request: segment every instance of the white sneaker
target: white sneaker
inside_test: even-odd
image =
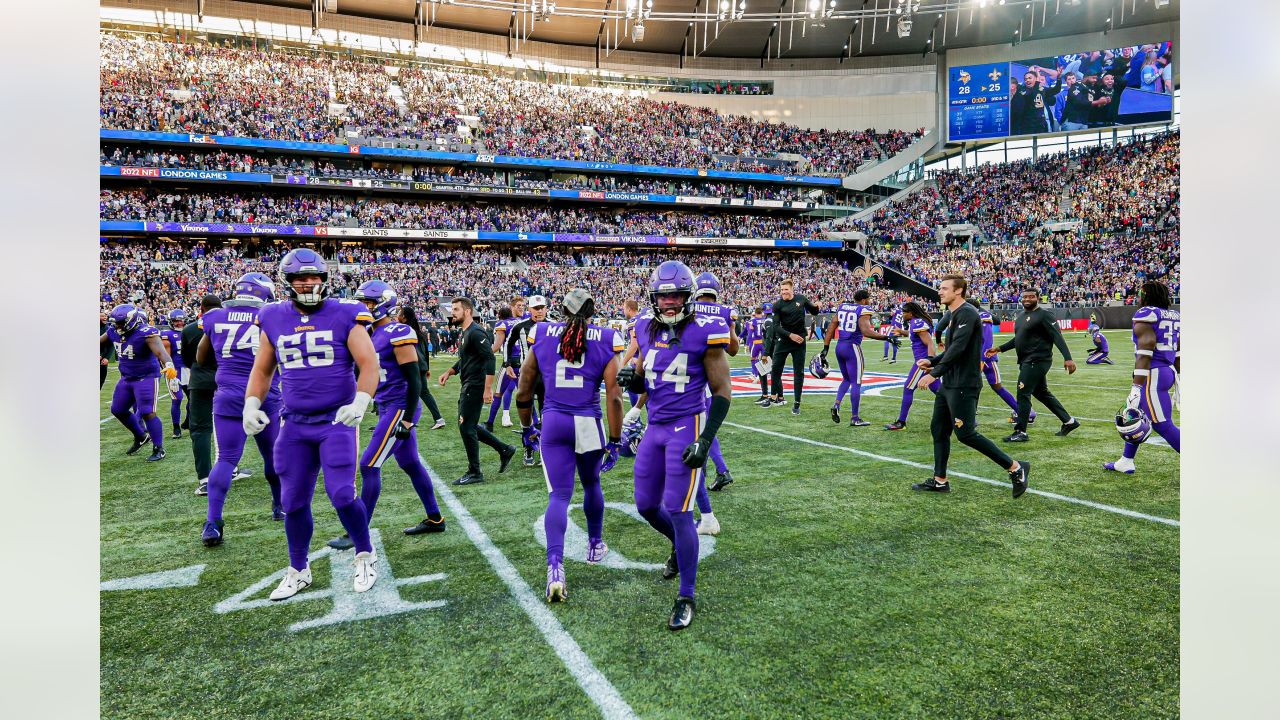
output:
[[[278,586],[270,595],[270,600],[279,601],[291,597],[312,584],[312,574],[309,566],[301,571],[289,566],[284,577]]]
[[[252,476],[250,471],[242,470],[241,468],[237,467],[233,474],[232,481],[241,480]]]
[[[445,418],[441,417],[431,426],[431,430],[441,429],[445,427],[446,423]]]
[[[195,495],[200,496],[207,496],[208,478],[198,480],[198,486],[194,492]]]
[[[702,515],[697,525],[697,534],[715,536],[720,533],[720,525],[714,514],[708,513]]]
[[[501,427],[511,427],[513,423],[511,419],[509,410],[503,410],[501,422]]]
[[[357,553],[354,562],[355,568],[354,591],[360,593],[368,591],[374,584],[377,578],[377,573],[373,566],[377,563],[376,552],[370,551]]]

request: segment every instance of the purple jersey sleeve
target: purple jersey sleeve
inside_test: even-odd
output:
[[[272,343],[282,378],[285,418],[301,422],[330,422],[338,408],[352,401],[356,390],[354,361],[347,346],[347,340],[353,328],[372,320],[363,304],[353,300],[327,298],[319,308],[304,314],[289,300],[266,305],[259,311],[259,323],[264,341]]]
[[[181,356],[181,345],[182,343],[180,331],[169,329],[161,332],[161,338],[169,343],[168,351],[175,368],[180,371],[183,367]]]
[[[1156,335],[1156,345],[1151,360],[1151,367],[1173,367],[1180,353],[1180,314],[1176,311],[1144,306],[1135,313],[1133,320],[1135,327],[1141,322],[1149,323]],[[1132,337],[1137,347],[1136,329]]]
[[[912,319],[909,323],[908,330],[912,345],[913,358],[917,360],[923,359],[928,357],[928,344],[921,337],[920,332],[929,334],[929,326],[923,319]]]
[[[678,335],[671,329],[660,325],[651,332],[650,325],[655,322],[652,318],[646,318],[637,323],[636,329],[649,397],[648,408],[650,422],[668,422],[697,415],[706,409],[707,378],[703,362],[706,351],[711,347],[727,347],[729,343],[729,328],[722,318],[704,315],[697,315],[681,328]]]

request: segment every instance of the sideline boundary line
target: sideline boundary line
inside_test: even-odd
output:
[[[726,420],[723,425],[835,450],[847,452],[877,460],[905,465],[932,471],[932,466],[899,458],[877,454],[850,447],[846,447],[740,424]],[[1119,507],[1077,498],[1029,487],[1026,492],[1052,499],[1088,507],[1125,516],[1180,528],[1180,521],[1151,515]],[[1010,483],[959,472],[949,472],[950,476],[973,480],[1005,488],[1013,488]]]

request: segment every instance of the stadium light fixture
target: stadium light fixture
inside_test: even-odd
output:
[[[1154,5],[1155,9],[1162,9],[1166,8],[1170,4],[1170,0],[1154,0]]]
[[[640,20],[633,26],[631,36],[633,43],[640,43],[644,40],[645,32],[645,26],[643,20]]]
[[[897,23],[897,34],[899,38],[907,38],[911,33],[913,25],[913,21],[909,16],[900,18]]]

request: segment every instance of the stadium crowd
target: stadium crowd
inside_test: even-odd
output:
[[[209,44],[185,44],[105,33],[101,34],[100,121],[103,128],[230,135],[316,142],[336,142],[349,136],[430,139],[452,142],[478,142],[477,152],[548,158],[834,175],[848,175],[863,164],[896,154],[922,135],[924,130],[883,132],[812,129],[719,114],[710,109],[673,102],[661,102],[612,90],[538,83],[496,76],[401,66],[394,81],[382,62],[230,48]],[[795,153],[808,159],[807,164],[778,166],[777,153]],[[389,94],[394,82],[402,87],[404,107]],[[477,127],[460,126],[460,116],[480,118]]]
[[[697,237],[786,238],[814,239],[823,236],[812,221],[783,217],[679,211],[656,212],[594,207],[552,207],[544,205],[482,205],[466,202],[406,200],[402,201],[329,195],[276,195],[256,193],[185,193],[103,189],[100,194],[100,219],[164,222],[274,224],[423,229],[693,236]]]
[[[381,279],[391,283],[399,294],[428,317],[444,318],[439,306],[459,294],[474,298],[482,315],[491,318],[512,296],[539,294],[558,298],[573,286],[591,289],[602,315],[620,319],[623,301],[635,298],[647,304],[647,281],[652,268],[665,259],[680,259],[698,271],[715,271],[726,289],[725,301],[747,308],[776,300],[781,279],[794,278],[800,291],[829,311],[862,284],[842,259],[799,253],[702,252],[664,248],[657,251],[611,248],[567,250],[539,248],[474,249],[422,244],[390,245],[332,245],[314,246],[337,265],[331,283],[340,295],[348,295],[365,280]],[[227,294],[241,273],[259,271],[275,277],[283,246],[265,238],[241,245],[184,242],[112,241],[100,245],[100,300],[103,311],[140,293],[153,318],[179,307],[192,310],[204,293]],[[886,309],[916,297],[873,285],[873,305]]]
[[[554,175],[549,179],[543,174],[432,165],[380,162],[368,167],[335,162],[331,159],[284,155],[229,152],[222,150],[201,151],[185,149],[181,150],[108,144],[101,148],[99,162],[101,166],[194,169],[198,170],[348,178],[393,179],[472,186],[499,187],[545,190],[550,188],[694,196],[822,202],[828,204],[836,203],[836,197],[828,191],[819,191],[817,197],[810,196],[813,191],[793,186],[716,182],[693,182],[682,180],[627,178],[609,175]]]

